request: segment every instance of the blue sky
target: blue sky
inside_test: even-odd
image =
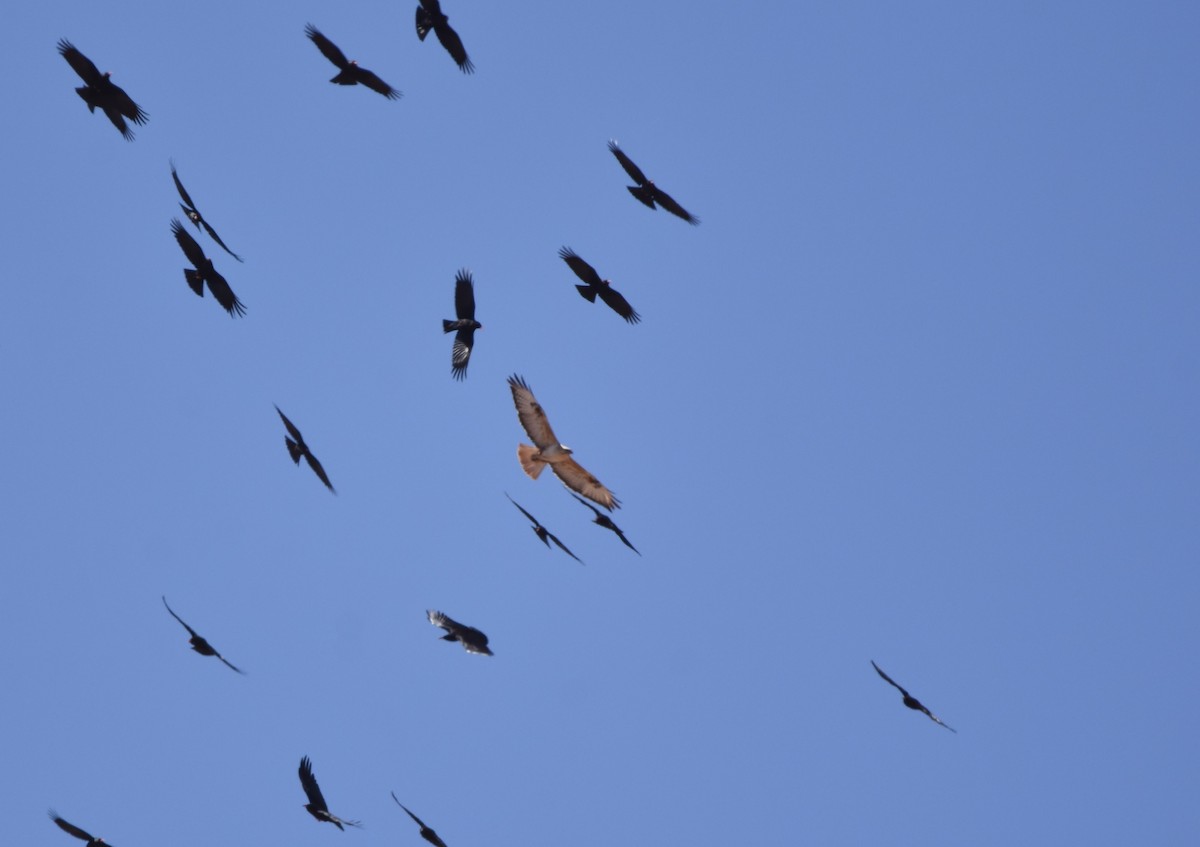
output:
[[[423,844],[390,790],[454,847],[490,844],[907,844],[1188,844],[1195,838],[1197,617],[1200,150],[1200,10],[1187,4],[787,4],[738,9],[721,2],[445,3],[478,71],[465,77],[433,38],[418,43],[410,4],[51,3],[13,8],[3,62],[12,87],[1,190],[8,295],[0,317],[6,465],[0,629],[7,840],[15,844],[73,844],[44,817],[47,807],[114,844]],[[525,478],[514,455],[521,432],[504,378],[526,377],[562,440],[626,505],[614,515],[643,558],[599,528],[553,477]],[[236,321],[186,289],[169,221],[179,213],[168,161],[243,265],[199,239],[249,311]],[[130,144],[71,91],[81,83],[54,48],[67,37],[151,115]],[[450,379],[453,279],[471,268],[482,328],[465,383]],[[644,318],[637,327],[580,298],[557,250],[567,244],[613,281]],[[335,70],[302,34],[307,22],[405,94],[399,102],[327,83]],[[637,204],[605,143],[611,138],[703,223],[698,228]],[[296,766],[308,754],[333,812],[366,825],[343,835],[307,816]],[[275,403],[299,426],[338,489],[337,497],[288,460]],[[487,632],[496,657],[468,656],[425,621],[430,607]],[[959,732],[955,736],[908,709],[870,667],[872,658]],[[192,653],[160,595],[247,676]],[[507,491],[587,563],[544,549],[505,496]]]

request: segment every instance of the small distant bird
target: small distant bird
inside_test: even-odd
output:
[[[620,502],[613,493],[571,457],[573,450],[559,442],[549,424],[545,413],[523,378],[514,374],[508,380],[520,424],[537,447],[519,443],[517,454],[520,464],[527,475],[536,480],[548,463],[566,487],[610,510],[620,507]]]
[[[240,262],[245,261],[226,246],[217,233],[203,217],[194,204],[181,182],[172,160],[170,164],[172,177],[178,192],[184,202],[180,205],[188,219],[195,225],[198,231],[202,225],[215,242],[230,255]]]
[[[441,637],[444,641],[459,641],[467,652],[477,654],[494,655],[488,646],[488,638],[483,632],[473,627],[463,625],[453,620],[439,611],[427,610],[427,616],[431,624],[446,630],[447,634]]]
[[[171,228],[179,245],[196,270],[185,268],[183,272],[188,285],[197,296],[203,297],[203,285],[207,283],[209,291],[231,317],[244,315],[246,310],[223,276],[215,270],[213,263],[204,253],[200,246],[177,219],[172,218]]]
[[[635,324],[640,321],[640,316],[620,293],[612,287],[609,279],[602,279],[593,267],[581,258],[568,247],[561,247],[558,254],[585,284],[575,286],[583,298],[594,303],[597,296],[620,316],[630,323]]]
[[[698,225],[700,220],[689,213],[664,191],[656,186],[654,182],[646,178],[644,174],[638,167],[618,146],[615,141],[609,140],[608,149],[612,152],[631,179],[638,185],[626,188],[637,200],[654,210],[656,203],[667,211],[693,225]]]
[[[475,320],[475,302],[473,290],[473,281],[470,271],[462,269],[455,276],[455,304],[456,320],[443,320],[444,333],[457,331],[452,350],[452,375],[457,380],[465,379],[472,350],[475,330],[482,328],[482,324]]]
[[[522,507],[506,493],[506,496],[532,524],[532,528],[539,539],[549,548],[549,542],[553,541],[557,546],[574,559],[582,564],[584,563],[564,545],[555,535],[551,533],[543,526],[526,510]]]
[[[626,537],[621,529],[609,517],[581,498],[574,494],[571,495],[582,504],[591,509],[595,516],[593,522],[601,526],[614,532],[624,544],[640,556],[640,551],[638,551]]]
[[[85,86],[75,89],[93,114],[96,108],[100,108],[126,140],[132,141],[135,135],[125,122],[126,118],[140,126],[147,122],[148,116],[126,93],[123,89],[111,82],[111,72],[100,73],[95,65],[66,39],[60,39],[57,45],[58,50],[74,70],[85,82]]]
[[[344,832],[344,825],[358,827],[363,826],[360,822],[341,819],[331,814],[313,773],[310,759],[305,755],[301,760],[299,768],[299,777],[304,791],[309,801],[305,806],[307,811],[320,822],[330,822]]]
[[[86,842],[88,847],[97,847],[100,845],[106,845],[104,839],[94,837],[82,829],[70,823],[62,818],[52,809],[47,812],[55,824],[68,833],[77,838]]]
[[[209,644],[209,642],[197,633],[173,611],[163,595],[162,600],[168,611],[189,633],[191,648],[202,656],[215,656],[227,666],[240,674],[246,673],[226,659]]]
[[[386,83],[372,71],[359,67],[356,61],[348,61],[340,49],[311,24],[306,24],[305,32],[308,38],[313,41],[324,56],[340,70],[329,82],[345,86],[361,84],[391,100],[399,99],[403,94]]]
[[[432,29],[440,42],[462,71],[467,74],[474,73],[474,67],[457,32],[449,25],[447,16],[442,12],[439,0],[419,0],[420,4],[416,10],[416,29],[419,40],[424,41],[428,33]]]
[[[436,847],[447,847],[434,830],[426,825],[426,824],[399,801],[394,792],[390,793],[396,803],[420,826],[420,835],[427,841]]]
[[[294,463],[298,465],[302,456],[306,459],[309,466],[330,491],[336,492],[321,464],[313,454],[305,442],[300,432],[276,405],[276,409],[291,437],[285,436],[285,444]]]
[[[923,712],[933,721],[951,731],[956,733],[956,730],[946,724],[919,701],[910,695],[907,691],[888,676],[887,676],[872,659],[871,663],[881,678],[899,690],[903,696],[903,702],[905,706],[911,709]]]

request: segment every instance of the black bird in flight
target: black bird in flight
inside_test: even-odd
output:
[[[640,322],[640,316],[620,293],[612,287],[609,279],[602,279],[593,267],[581,258],[568,247],[562,247],[558,254],[585,284],[575,286],[583,298],[594,303],[597,296],[606,304],[629,323],[634,324]]]
[[[135,135],[126,123],[126,118],[139,126],[147,122],[148,116],[126,93],[123,89],[111,82],[110,72],[100,73],[95,65],[66,39],[60,39],[56,48],[86,84],[75,89],[93,114],[96,108],[101,109],[126,140],[132,141]]]
[[[68,822],[61,817],[52,809],[47,812],[55,824],[69,834],[87,843],[87,847],[97,847],[108,844],[101,838],[96,838],[91,835],[82,829]]]
[[[434,830],[426,825],[426,824],[399,801],[394,792],[390,793],[396,803],[420,826],[420,835],[427,841],[436,847],[447,847]]]
[[[306,458],[309,466],[330,491],[336,492],[321,464],[313,454],[305,442],[300,432],[276,405],[276,409],[291,437],[285,436],[285,444],[294,463],[298,465],[301,457]]]
[[[624,544],[640,556],[640,551],[638,551],[626,537],[621,529],[606,515],[578,496],[572,493],[572,496],[581,503],[589,508],[595,515],[593,522],[601,526],[614,532]]]
[[[299,777],[304,791],[309,801],[305,806],[306,810],[319,821],[332,823],[344,832],[344,825],[362,828],[360,822],[341,819],[331,814],[313,773],[310,759],[305,755],[301,760],[299,768]]]
[[[933,721],[951,731],[956,733],[956,730],[946,724],[918,700],[910,695],[907,691],[893,680],[877,666],[872,659],[871,663],[881,678],[899,690],[903,696],[903,701],[904,705],[911,709],[923,712]]]
[[[444,334],[457,330],[452,349],[452,375],[457,380],[465,379],[472,350],[475,330],[482,328],[482,324],[475,320],[475,304],[472,275],[468,270],[462,269],[455,276],[455,306],[456,320],[443,320]]]
[[[689,213],[664,191],[656,186],[654,182],[646,178],[644,174],[618,146],[615,141],[610,140],[607,147],[617,159],[631,179],[638,185],[626,188],[636,199],[653,210],[657,204],[669,212],[693,225],[698,225],[701,221]]]
[[[203,297],[204,284],[207,283],[209,291],[231,317],[244,315],[246,310],[223,276],[215,270],[213,263],[204,253],[200,246],[177,219],[173,218],[171,224],[172,231],[184,254],[196,269],[184,269],[185,278],[189,286],[197,296]]]
[[[348,61],[340,49],[311,24],[306,24],[305,32],[308,38],[313,41],[324,56],[340,70],[329,82],[345,86],[361,84],[383,95],[390,100],[399,99],[403,94],[386,83],[372,71],[359,67],[356,61]]]
[[[532,524],[532,528],[539,539],[549,548],[549,542],[552,541],[562,550],[574,559],[582,564],[584,563],[564,545],[555,535],[551,533],[543,526],[526,510],[522,507],[506,493],[506,496],[513,504]]]
[[[476,628],[460,624],[439,611],[427,610],[427,616],[431,624],[443,628],[448,633],[440,638],[444,640],[460,642],[467,652],[477,654],[494,655],[488,646],[488,639],[486,635]]]
[[[226,659],[209,644],[209,642],[197,633],[173,611],[163,595],[162,600],[168,611],[188,632],[190,636],[191,649],[203,656],[215,656],[227,666],[240,674],[246,673]]]
[[[194,204],[181,182],[172,160],[170,164],[172,177],[178,192],[183,201],[180,205],[188,219],[195,225],[199,232],[201,225],[216,243],[230,255],[240,262],[244,261],[241,257],[228,248],[216,232],[203,217]]]
[[[442,12],[439,0],[419,0],[420,4],[416,10],[416,29],[419,40],[424,41],[428,33],[432,29],[439,41],[464,73],[469,74],[474,73],[474,67],[457,32],[449,25],[447,16]]]

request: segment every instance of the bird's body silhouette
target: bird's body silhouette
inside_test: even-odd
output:
[[[172,161],[170,164],[172,177],[178,192],[183,201],[180,205],[188,219],[195,225],[198,231],[202,227],[219,246],[239,262],[244,261],[241,257],[228,248],[213,228],[203,217],[196,207],[178,176],[175,166]]]
[[[178,219],[173,218],[171,224],[172,231],[178,243],[194,269],[184,269],[185,280],[196,295],[202,297],[205,285],[219,304],[231,317],[244,315],[246,310],[223,276],[217,272],[211,260],[204,254],[203,250]]]
[[[473,281],[470,271],[462,269],[455,276],[455,306],[456,320],[443,320],[444,333],[455,331],[456,335],[452,348],[452,376],[457,380],[465,379],[472,350],[475,330],[482,328],[482,324],[475,320],[475,301],[473,289]]]
[[[111,82],[111,74],[107,72],[101,74],[92,62],[66,39],[60,39],[57,45],[59,52],[85,83],[83,87],[75,88],[92,113],[99,107],[127,141],[133,141],[134,134],[127,124],[126,119],[140,125],[147,123],[148,116],[127,94],[123,89]]]
[[[177,615],[171,608],[163,595],[162,600],[169,613],[186,629],[190,636],[190,645],[193,650],[203,656],[214,656],[230,668],[240,674],[246,673],[226,659],[201,636]]]
[[[640,556],[640,552],[626,537],[621,529],[613,522],[611,518],[600,511],[583,499],[576,495],[572,494],[574,498],[587,507],[593,512],[595,516],[593,522],[615,533],[624,544]]]
[[[646,178],[643,172],[618,146],[615,141],[609,140],[608,147],[629,176],[637,184],[626,189],[640,202],[653,210],[657,205],[674,215],[693,225],[698,225],[701,221],[688,212],[664,191],[656,186],[654,182]]]
[[[285,436],[285,443],[290,456],[295,464],[299,464],[301,457],[304,457],[315,474],[325,485],[332,492],[336,493],[322,465],[312,453],[300,432],[281,410],[275,405],[276,410],[283,422],[290,436]]]
[[[945,723],[918,700],[910,695],[906,690],[893,680],[872,660],[871,663],[880,677],[899,690],[903,697],[903,702],[905,706],[913,710],[922,712],[939,725],[951,731],[957,733],[954,729]]]
[[[554,534],[549,532],[543,525],[526,510],[506,493],[506,496],[513,504],[532,524],[532,528],[539,539],[549,548],[551,541],[572,558],[583,564],[583,562],[558,539]]]
[[[305,806],[306,810],[316,819],[321,822],[330,822],[344,832],[344,826],[361,827],[360,822],[341,819],[331,814],[313,773],[310,759],[305,755],[301,760],[299,768],[299,777],[304,791],[309,801]]]
[[[415,19],[416,29],[419,40],[423,41],[432,29],[438,40],[450,55],[463,73],[470,74],[474,72],[474,66],[469,57],[457,32],[449,25],[448,18],[442,11],[439,0],[419,0],[420,5],[416,8]]]
[[[438,611],[432,610],[427,610],[427,616],[431,624],[446,630],[446,635],[440,636],[444,640],[454,642],[460,642],[466,651],[470,653],[493,656],[492,650],[488,647],[488,637],[481,631],[475,628],[461,624]]]
[[[399,801],[393,791],[391,795],[396,802],[420,828],[420,836],[435,847],[448,847],[441,839],[433,829],[429,827],[419,818]]]
[[[61,817],[52,809],[48,811],[48,815],[59,828],[71,835],[86,842],[87,847],[99,847],[103,845],[106,847],[113,847],[109,845],[101,838],[97,838],[91,835],[82,829],[70,823]]]
[[[632,325],[640,322],[640,316],[620,293],[612,287],[610,280],[601,278],[595,269],[568,247],[562,247],[558,254],[585,284],[575,286],[582,297],[590,302],[595,302],[597,296],[616,313]]]
[[[305,34],[318,48],[323,55],[340,70],[329,82],[345,86],[360,84],[392,100],[399,99],[403,93],[393,88],[371,71],[359,66],[356,61],[349,61],[338,47],[311,24],[306,24]]]

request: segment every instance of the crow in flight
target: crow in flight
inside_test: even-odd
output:
[[[96,838],[91,835],[82,829],[70,823],[62,818],[52,809],[48,811],[49,817],[53,820],[56,825],[66,832],[75,837],[86,842],[88,847],[97,847],[108,844],[101,838]]]
[[[486,635],[476,628],[460,624],[439,611],[427,610],[427,616],[431,624],[446,630],[447,634],[440,637],[444,640],[460,642],[467,652],[477,654],[494,655],[488,646],[488,639]]]
[[[640,556],[640,552],[628,540],[621,529],[607,516],[581,498],[574,494],[571,494],[574,498],[594,512],[595,516],[593,522],[601,526],[614,532],[624,544]]]
[[[471,273],[463,268],[455,276],[455,306],[456,320],[443,320],[444,333],[457,331],[452,350],[452,376],[457,380],[465,379],[472,350],[475,330],[482,328],[482,324],[475,320],[475,303]]]
[[[346,86],[361,84],[379,93],[392,100],[400,98],[403,94],[386,83],[374,73],[358,66],[357,61],[348,61],[340,49],[311,24],[306,24],[305,32],[308,38],[313,41],[324,56],[340,70],[329,82]]]
[[[75,89],[93,114],[96,107],[101,109],[126,140],[132,141],[135,135],[125,122],[126,118],[138,125],[146,124],[148,116],[126,93],[123,89],[111,82],[110,72],[100,73],[95,65],[66,39],[60,39],[56,48],[86,84]]]
[[[331,814],[313,773],[310,759],[305,755],[301,760],[299,768],[299,777],[304,791],[309,801],[305,806],[306,810],[319,821],[332,823],[344,832],[344,825],[362,828],[360,822],[341,819]]]
[[[396,803],[420,826],[420,835],[427,841],[436,847],[447,847],[444,843],[433,829],[429,827],[401,803],[393,792],[390,793]]]
[[[276,409],[291,437],[285,436],[285,444],[294,463],[298,465],[301,457],[306,458],[309,466],[330,491],[336,492],[321,464],[313,454],[305,442],[300,432],[276,405]]]
[[[620,508],[620,501],[592,475],[571,457],[572,450],[559,442],[549,424],[545,413],[523,378],[513,374],[508,379],[519,421],[536,447],[519,443],[517,455],[522,468],[528,476],[536,480],[544,468],[548,464],[566,487],[581,494],[608,509]]]
[[[201,247],[177,219],[173,218],[171,224],[172,231],[184,254],[196,269],[184,269],[185,278],[189,286],[197,296],[203,297],[203,285],[207,283],[209,291],[231,317],[244,315],[246,310],[223,276],[216,271],[211,260],[204,253]]]
[[[551,533],[543,526],[527,511],[522,507],[506,493],[506,496],[532,524],[532,528],[539,539],[549,548],[549,542],[553,541],[557,546],[574,559],[582,564],[585,564],[563,544],[555,535]]]
[[[218,652],[201,636],[197,633],[173,611],[163,595],[162,599],[169,613],[189,632],[191,649],[203,656],[215,656],[226,665],[240,674],[246,673],[227,660]]]
[[[416,29],[419,40],[424,41],[428,33],[432,29],[440,42],[463,72],[469,74],[474,73],[474,66],[470,60],[458,34],[448,23],[448,17],[442,12],[439,0],[419,0],[420,4],[416,10]]]
[[[653,181],[647,179],[643,173],[617,145],[615,141],[609,140],[608,149],[612,152],[631,179],[635,180],[636,186],[627,186],[627,190],[637,199],[649,208],[654,209],[656,203],[669,212],[693,225],[698,225],[701,221],[689,213],[664,191],[657,187]]]
[[[188,219],[195,225],[198,231],[202,225],[215,242],[230,255],[240,262],[245,261],[226,246],[217,233],[201,215],[182,184],[178,176],[172,160],[170,164],[172,177],[178,192],[183,201],[180,205]]]
[[[951,731],[956,733],[956,730],[946,724],[919,701],[910,695],[907,691],[888,676],[887,676],[872,659],[871,663],[881,678],[899,690],[903,696],[903,701],[904,705],[911,709],[923,712],[933,721]]]
[[[640,321],[640,316],[619,292],[612,287],[609,280],[601,278],[594,268],[567,247],[562,247],[558,254],[585,284],[575,286],[583,298],[594,303],[597,296],[620,316],[630,323],[635,324]]]

